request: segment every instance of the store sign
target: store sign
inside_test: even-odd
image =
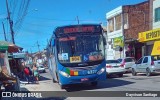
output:
[[[153,40],[160,39],[160,28],[156,29],[144,32],[139,33],[138,36],[139,42],[144,42]]]
[[[13,58],[26,58],[26,54],[24,53],[13,53]]]
[[[124,45],[123,40],[123,36],[118,37],[113,39],[114,44],[114,48],[119,47],[123,47]]]
[[[0,50],[8,50],[8,47],[4,46],[0,46]]]
[[[160,55],[160,41],[155,41],[152,51],[151,55]]]

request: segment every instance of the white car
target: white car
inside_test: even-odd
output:
[[[135,59],[132,57],[128,57],[120,59],[117,60],[121,62],[121,66],[125,68],[126,70],[126,72],[131,72],[132,65],[133,66],[135,63]]]
[[[38,71],[41,73],[45,73],[46,71],[44,66],[40,65],[39,67],[38,65]]]
[[[135,65],[132,66],[132,75],[134,76],[138,73],[146,73],[147,76],[149,76],[154,73],[159,73],[160,71],[160,55],[158,56],[145,56],[139,59],[135,64]]]
[[[119,77],[123,77],[123,75],[125,71],[124,67],[119,66],[122,64],[117,60],[107,60],[106,63],[106,71],[108,76],[110,76],[114,74],[118,75]]]

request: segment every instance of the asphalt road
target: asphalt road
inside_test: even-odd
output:
[[[150,91],[160,91],[160,73],[159,75],[155,75],[148,77],[144,75],[146,74],[140,74],[137,76],[132,76],[130,73],[124,74],[124,76],[120,78],[116,76],[109,78],[105,81],[100,82],[99,81],[98,86],[94,87],[89,84],[78,84],[70,86],[65,89],[61,90],[59,85],[57,84],[59,83],[53,83],[52,80],[51,76],[48,70],[47,69],[47,73],[41,73],[40,76],[41,74],[40,84],[28,84],[24,86],[21,87],[25,88],[28,91],[51,91],[49,92],[43,92],[44,95],[48,97],[53,97],[57,92],[56,93],[52,91],[59,91],[58,94],[59,95],[63,95],[66,93],[70,93],[68,94],[74,97],[64,97],[57,99],[64,100],[62,99],[71,100],[98,100],[96,99],[104,100],[108,99],[109,100],[118,100],[116,99],[123,100],[160,100],[160,98],[158,97],[130,97],[126,97],[126,93],[127,93],[130,91],[143,91],[148,93]],[[119,94],[123,94],[123,97],[104,97],[105,94],[108,95],[111,93],[111,95],[116,96]],[[81,97],[83,96],[87,96],[87,93],[92,93],[88,95],[92,97]],[[46,99],[49,100],[57,100],[55,99]],[[101,93],[103,94],[101,98]],[[92,91],[94,92],[89,92]],[[144,92],[139,92],[142,93]],[[76,97],[77,96],[79,97]]]

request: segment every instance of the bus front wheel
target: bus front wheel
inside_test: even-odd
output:
[[[91,82],[92,87],[93,86],[97,86],[98,84],[98,82],[96,80],[95,82]]]

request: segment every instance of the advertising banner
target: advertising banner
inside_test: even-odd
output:
[[[119,47],[123,47],[124,45],[123,40],[123,36],[121,36],[113,39],[114,45],[113,47],[115,48]]]

